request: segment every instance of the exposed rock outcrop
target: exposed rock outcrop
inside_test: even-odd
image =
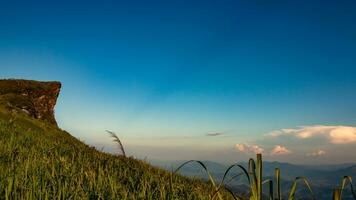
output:
[[[43,120],[57,126],[57,123],[54,116],[54,109],[60,90],[61,86],[61,82],[44,82],[28,80],[21,80],[10,79],[6,80],[0,80],[0,104],[7,108],[17,110],[21,110],[34,118]]]

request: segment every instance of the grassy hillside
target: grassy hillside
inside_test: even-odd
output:
[[[61,130],[50,124],[27,116],[20,111],[12,112],[0,107],[0,199],[209,199],[214,192],[213,186],[198,180],[189,179],[178,175],[171,176],[168,171],[155,168],[144,162],[131,158],[126,158],[101,152],[84,144],[66,132]],[[226,199],[231,199],[230,195],[223,192],[222,197]]]

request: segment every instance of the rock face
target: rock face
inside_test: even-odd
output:
[[[61,86],[61,82],[43,82],[28,80],[18,80],[11,79],[7,80],[0,80],[0,104],[9,109],[18,111],[20,110],[37,119],[45,121],[57,126],[57,123],[54,116],[54,109],[60,90]]]

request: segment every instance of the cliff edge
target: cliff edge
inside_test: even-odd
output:
[[[29,80],[8,79],[4,80],[0,80],[0,104],[6,108],[16,112],[23,112],[31,116],[31,117],[45,121],[56,126],[58,126],[54,116],[54,110],[60,90],[61,86],[61,82],[45,82]]]

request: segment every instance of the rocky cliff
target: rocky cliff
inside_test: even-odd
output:
[[[19,80],[10,79],[6,80],[0,80],[0,105],[8,109],[15,111],[23,112],[33,117],[50,123],[57,126],[57,124],[54,115],[54,109],[60,90],[61,86],[61,82],[44,82],[28,80]]]

